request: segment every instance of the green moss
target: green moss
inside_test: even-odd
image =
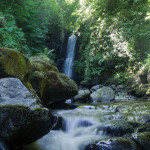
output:
[[[31,59],[32,65],[32,75],[31,82],[33,87],[36,91],[39,97],[42,99],[44,105],[48,101],[50,102],[48,103],[53,103],[53,101],[61,101],[63,98],[63,100],[68,99],[74,96],[78,93],[78,88],[74,81],[73,82],[70,78],[63,74],[58,72],[58,69],[54,66],[50,64],[50,62],[39,57],[37,57]]]
[[[0,48],[1,55],[0,56],[0,67],[1,71],[0,74],[0,78],[7,77],[14,77],[18,78],[24,83],[29,82],[31,77],[31,66],[30,61],[19,52],[11,49],[5,48]]]

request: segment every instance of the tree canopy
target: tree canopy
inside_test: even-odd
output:
[[[73,0],[26,0],[22,1],[18,0],[0,0],[0,47],[7,47],[16,49],[28,56],[36,55],[40,53],[47,55],[53,59],[55,52],[56,56],[55,60],[57,59],[58,51],[62,50],[66,35],[72,32],[77,33],[79,41],[78,59],[75,63],[74,68],[78,72],[81,79],[85,79],[90,80],[94,78],[109,78],[113,76],[115,78],[122,76],[124,77],[138,70],[143,64],[148,62],[150,51],[150,0]]]

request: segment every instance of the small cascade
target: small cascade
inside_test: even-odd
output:
[[[43,137],[35,143],[30,145],[26,150],[31,150],[29,149],[36,150],[85,150],[85,147],[89,144],[94,142],[95,141],[105,139],[106,137],[102,131],[99,131],[99,125],[100,125],[98,121],[95,117],[91,116],[88,116],[78,113],[79,110],[80,113],[80,109],[78,110],[79,109],[72,111],[73,110],[68,110],[58,111],[57,113],[63,117],[63,121],[62,130],[51,130],[51,132],[45,136]],[[89,114],[87,111],[89,110],[85,110],[85,113]]]
[[[75,34],[73,34],[69,37],[68,42],[67,49],[67,53],[63,68],[65,74],[69,76],[71,79],[72,77],[72,67],[74,62],[75,50],[75,46],[77,38],[76,38]]]

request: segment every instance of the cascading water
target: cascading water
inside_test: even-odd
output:
[[[98,116],[102,113],[101,112],[100,110],[83,109],[77,108],[78,109],[70,110],[65,110],[55,112],[57,113],[63,117],[63,125],[62,130],[53,130],[48,134],[39,140],[35,143],[24,149],[29,150],[76,150],[84,150],[87,145],[95,141],[105,139],[106,137],[103,133],[103,132],[99,130],[99,126],[101,125],[98,118],[95,114],[96,112]]]
[[[67,54],[64,64],[63,69],[65,74],[69,76],[71,79],[72,77],[72,68],[74,60],[75,52],[75,46],[77,38],[76,37],[73,33],[69,38],[68,41],[67,50]]]

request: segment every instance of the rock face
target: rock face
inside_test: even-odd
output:
[[[31,59],[32,67],[32,75],[31,82],[32,86],[35,90],[42,101],[42,104],[46,106],[48,106],[56,102],[65,100],[71,98],[76,95],[78,94],[78,90],[77,86],[74,81],[64,74],[60,73],[57,68],[52,65],[49,61],[50,60],[46,60],[41,57],[36,57]]]
[[[90,97],[90,93],[91,94],[89,90],[88,89],[86,90],[79,90],[78,96],[77,94],[73,99],[75,101],[84,102],[88,102]]]
[[[19,79],[15,78],[3,78],[5,79],[0,79],[0,139],[1,139],[7,143],[9,143],[13,145],[20,145],[30,143],[40,138],[49,132],[51,128],[52,124],[51,113],[45,108],[41,108],[41,106],[37,104],[37,103],[36,99],[32,96],[25,86],[23,85]]]
[[[104,102],[109,102],[115,99],[115,94],[114,90],[113,90],[109,87],[104,87],[102,88],[97,90],[90,95],[91,98],[93,102],[103,102],[106,103]]]

